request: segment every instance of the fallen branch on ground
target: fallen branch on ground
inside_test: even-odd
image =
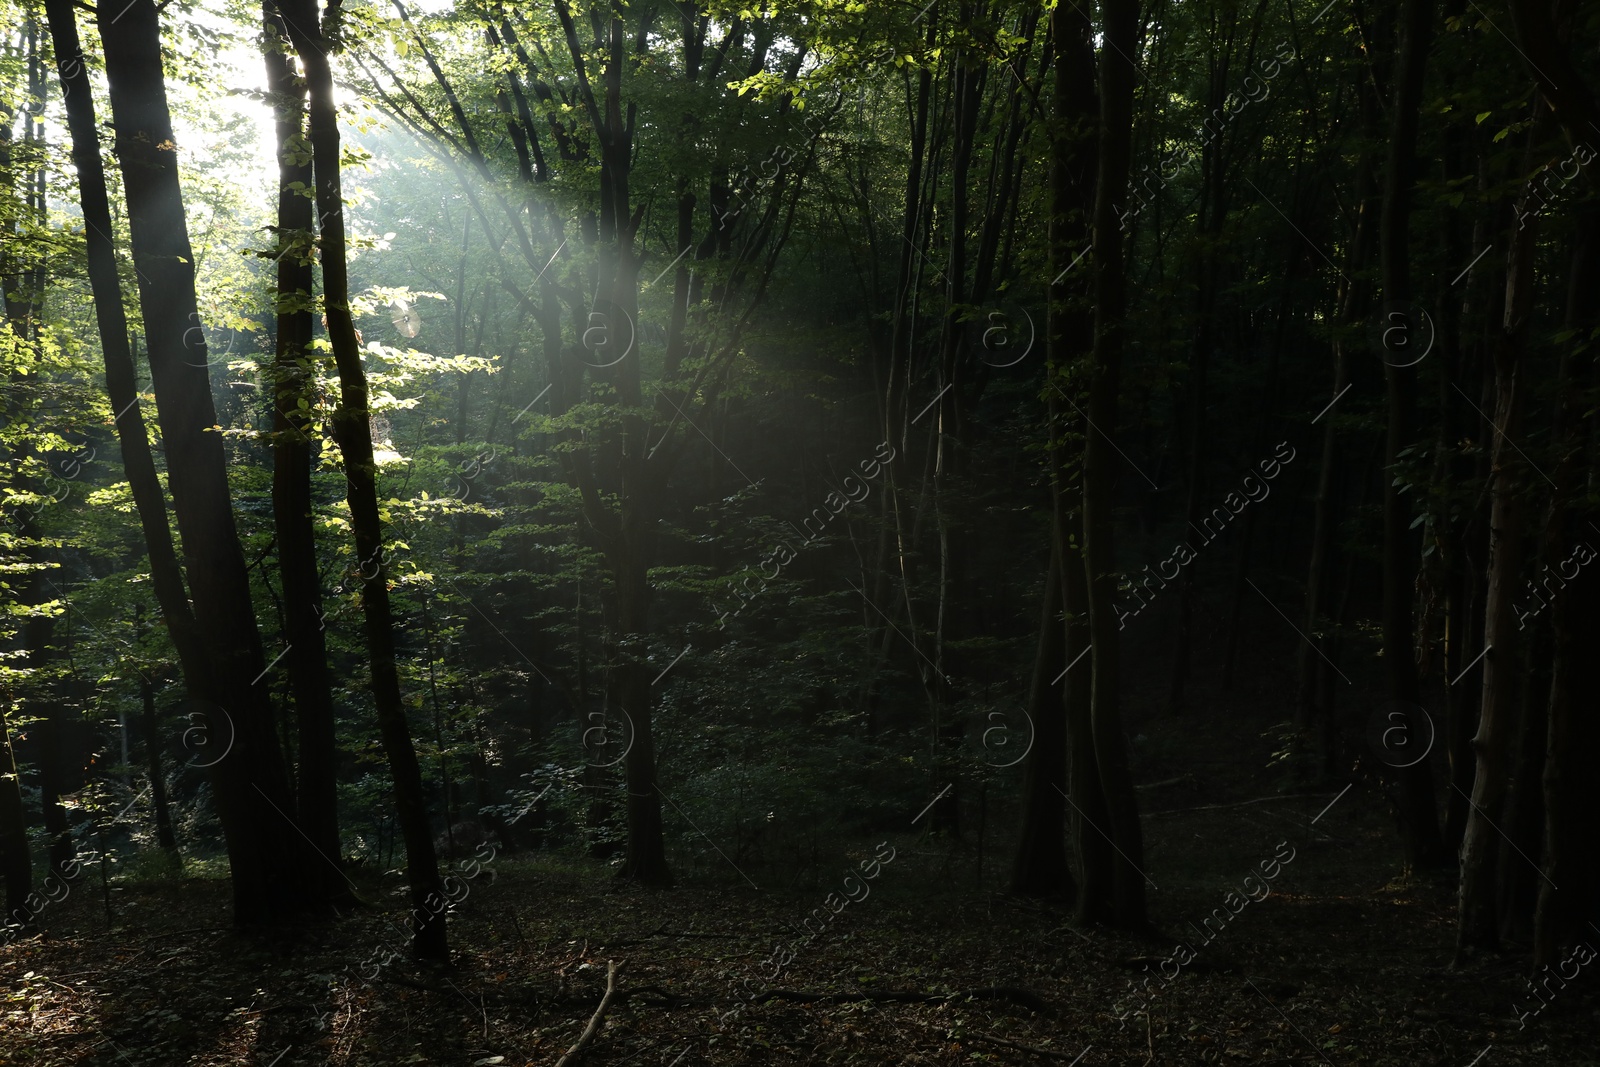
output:
[[[611,1005],[617,993],[615,979],[619,964],[614,960],[608,961],[607,986],[604,996],[581,1036],[556,1063],[555,1067],[564,1067],[571,1060],[577,1056],[591,1043]]]

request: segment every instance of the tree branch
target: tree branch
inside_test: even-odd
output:
[[[556,1063],[555,1067],[564,1067],[591,1043],[616,996],[615,979],[619,964],[616,960],[608,961],[607,984],[605,993],[599,1005],[581,1036]]]

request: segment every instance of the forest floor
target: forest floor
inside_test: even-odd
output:
[[[981,870],[972,844],[910,835],[889,838],[895,857],[807,944],[798,924],[816,909],[830,916],[877,840],[838,846],[845,863],[801,886],[760,891],[703,871],[662,892],[618,886],[601,865],[526,853],[498,858],[469,887],[451,919],[454,965],[448,971],[372,959],[403,945],[404,905],[382,879],[369,875],[363,895],[384,903],[343,918],[262,938],[230,929],[226,883],[200,878],[102,891],[94,872],[41,916],[41,931],[0,950],[0,1065],[68,1065],[554,1065],[581,1036],[603,998],[609,961],[618,961],[617,993],[580,1062],[597,1065],[968,1063],[1166,1065],[1226,1063],[1496,1067],[1513,1064],[1600,1065],[1600,1002],[1592,967],[1539,1004],[1524,979],[1529,957],[1512,953],[1452,969],[1454,882],[1399,879],[1395,830],[1378,780],[1283,797],[1237,768],[1250,762],[1258,731],[1232,735],[1198,716],[1147,725],[1138,743],[1146,844],[1152,938],[1075,927],[1062,909],[1002,894],[1006,857],[991,849]],[[1240,905],[1245,877],[1290,853],[1263,899]],[[785,943],[796,953],[775,982],[762,962]],[[791,991],[778,1000],[737,996],[739,989]],[[1181,968],[1170,958],[1180,940],[1194,953]]]

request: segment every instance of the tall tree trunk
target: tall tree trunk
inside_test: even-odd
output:
[[[393,778],[395,806],[406,851],[407,881],[412,902],[413,951],[421,959],[448,960],[448,948],[441,882],[427,816],[419,765],[406,717],[396,662],[394,628],[378,501],[368,388],[349,302],[337,108],[329,56],[315,0],[294,0],[281,5],[289,36],[303,65],[307,86],[326,319],[340,384],[340,399],[333,416],[334,436],[343,456],[349,507],[361,577],[365,632],[379,728]],[[338,17],[338,3],[329,4],[328,18]]]
[[[1023,814],[1011,879],[1011,892],[1034,897],[1070,896],[1076,891],[1064,843],[1065,824],[1063,799],[1067,794],[1067,743],[1064,702],[1061,687],[1054,680],[1063,651],[1065,628],[1061,619],[1061,533],[1053,526],[1050,564],[1044,587],[1039,637],[1028,700],[1028,713],[1032,728],[1022,787]]]
[[[1224,193],[1222,187],[1226,172],[1226,137],[1220,135],[1204,140],[1201,156],[1201,182],[1197,198],[1195,234],[1195,342],[1192,350],[1187,387],[1187,430],[1185,539],[1191,530],[1200,532],[1202,502],[1206,487],[1208,377],[1216,330],[1215,310],[1220,264],[1213,248],[1224,222]],[[1172,664],[1165,712],[1176,716],[1186,709],[1193,637],[1192,626],[1197,566],[1193,563],[1183,568],[1178,579],[1175,631],[1172,638]],[[1216,115],[1230,90],[1227,86],[1232,33],[1227,34],[1221,56],[1209,56],[1210,75],[1206,106]]]
[[[1412,444],[1417,398],[1416,370],[1413,361],[1422,323],[1405,322],[1405,330],[1396,330],[1395,307],[1411,301],[1409,233],[1410,205],[1416,170],[1414,148],[1434,11],[1433,0],[1404,0],[1398,45],[1381,225],[1381,260],[1386,319],[1384,360],[1388,402],[1388,422],[1382,479],[1384,488],[1382,648],[1388,693],[1407,720],[1408,737],[1423,737],[1420,724],[1410,722],[1410,709],[1420,701],[1413,628],[1413,594],[1420,557],[1411,529],[1409,501],[1398,482],[1401,453]],[[1440,866],[1445,858],[1428,758],[1398,769],[1399,803],[1407,867],[1413,869]],[[1406,344],[1390,347],[1387,340],[1403,333]]]
[[[1498,891],[1498,824],[1509,780],[1507,761],[1517,729],[1518,627],[1513,604],[1522,575],[1524,512],[1522,483],[1527,475],[1514,444],[1520,433],[1523,404],[1522,359],[1527,318],[1532,302],[1535,221],[1513,231],[1507,267],[1504,316],[1493,360],[1495,405],[1491,427],[1492,447],[1490,541],[1486,598],[1481,706],[1478,730],[1472,741],[1477,763],[1470,810],[1463,838],[1459,895],[1457,960],[1474,950],[1497,947],[1499,923],[1495,904]]]
[[[1098,777],[1072,769],[1068,761],[1093,754],[1088,730],[1090,665],[1082,662],[1062,680],[1058,673],[1087,646],[1085,571],[1080,553],[1081,487],[1068,465],[1056,392],[1072,389],[1068,368],[1092,350],[1093,320],[1090,310],[1090,271],[1070,271],[1089,237],[1095,174],[1097,113],[1093,67],[1092,26],[1085,0],[1059,3],[1050,15],[1049,41],[1055,55],[1051,107],[1059,124],[1050,141],[1050,259],[1052,275],[1046,332],[1048,381],[1046,412],[1052,479],[1051,571],[1045,591],[1040,636],[1029,703],[1036,734],[1025,771],[1023,827],[1011,885],[1016,893],[1073,895],[1078,892],[1063,850],[1063,800],[1086,803],[1090,794],[1098,798]],[[1084,839],[1083,832],[1093,833],[1074,812],[1075,841],[1092,854],[1082,862],[1086,872],[1105,870],[1103,842]]]
[[[1593,385],[1594,359],[1588,346],[1579,341],[1593,329],[1599,317],[1592,296],[1600,282],[1600,210],[1592,205],[1583,208],[1570,261],[1565,327],[1571,337],[1561,355],[1557,402],[1552,436],[1559,449],[1544,547],[1546,565],[1566,584],[1555,596],[1549,610],[1553,649],[1547,706],[1546,744],[1542,782],[1544,815],[1543,862],[1534,917],[1534,966],[1555,965],[1558,945],[1581,930],[1585,912],[1582,902],[1594,892],[1581,858],[1585,850],[1584,822],[1594,823],[1587,782],[1573,772],[1577,754],[1593,751],[1574,743],[1591,742],[1596,732],[1592,724],[1578,725],[1577,709],[1594,706],[1594,689],[1587,660],[1595,645],[1582,641],[1586,629],[1592,638],[1594,623],[1585,624],[1582,615],[1594,612],[1600,569],[1585,566],[1579,544],[1587,551],[1588,562],[1594,562],[1596,540],[1588,524],[1571,521],[1593,513],[1579,498],[1586,440],[1586,396]],[[1568,574],[1575,561],[1577,573]]]
[[[5,882],[6,910],[3,924],[17,923],[31,925],[34,915],[26,903],[32,892],[32,864],[26,828],[26,819],[8,719],[8,709],[13,706],[9,695],[0,696],[0,875]]]
[[[651,677],[638,649],[647,631],[649,588],[643,550],[625,542],[612,568],[616,584],[618,633],[628,644],[617,667],[618,704],[628,720],[630,742],[623,760],[628,792],[626,815],[628,833],[627,850],[619,875],[648,885],[669,885],[673,881],[666,860],[660,793],[655,781],[656,762],[651,719]]]
[[[1438,399],[1434,450],[1432,539],[1437,551],[1432,555],[1429,579],[1435,596],[1444,597],[1438,664],[1442,704],[1441,741],[1447,764],[1446,804],[1441,833],[1447,856],[1458,857],[1468,809],[1472,759],[1470,745],[1473,686],[1454,684],[1477,653],[1477,628],[1474,623],[1478,569],[1467,565],[1470,532],[1476,528],[1475,516],[1457,514],[1448,501],[1472,481],[1470,466],[1459,450],[1465,413],[1453,385],[1472,379],[1478,350],[1466,325],[1483,288],[1477,284],[1483,273],[1474,271],[1456,293],[1450,283],[1440,296],[1439,353],[1442,365],[1436,377]],[[1440,220],[1440,246],[1448,262],[1461,262],[1484,243],[1485,219],[1468,220],[1452,214]],[[1445,182],[1470,180],[1473,128],[1460,120],[1449,125],[1444,134],[1441,175]],[[1461,16],[1466,0],[1448,0],[1442,13],[1445,20]],[[1478,182],[1488,178],[1480,171]]]
[[[1116,848],[1108,897],[1088,906],[1118,928],[1139,929],[1146,923],[1142,838],[1135,792],[1129,770],[1120,710],[1120,623],[1114,605],[1117,588],[1113,517],[1118,457],[1111,439],[1116,435],[1125,322],[1125,261],[1116,207],[1125,197],[1131,155],[1135,70],[1128,57],[1138,51],[1138,0],[1101,0],[1103,45],[1099,53],[1100,121],[1094,225],[1095,311],[1094,346],[1090,364],[1089,403],[1083,462],[1084,559],[1088,586],[1093,668],[1091,714],[1095,762],[1108,812],[1099,829]]]
[[[47,850],[51,871],[65,871],[75,853],[66,809],[61,802],[64,769],[61,760],[61,735],[66,703],[62,698],[59,681],[45,676],[54,657],[55,616],[43,612],[30,616],[24,625],[22,635],[29,669],[37,676],[36,682],[43,694],[37,702],[36,710],[41,720],[35,732],[39,739],[38,776],[44,826],[49,839]],[[33,568],[27,583],[27,602],[36,610],[55,598],[46,573],[59,565],[50,561],[46,541],[40,540],[35,515],[25,513],[18,525],[24,556]]]
[[[146,671],[140,671],[141,725],[144,735],[146,763],[158,846],[164,851],[174,868],[181,867],[182,859],[178,851],[173,827],[161,750],[162,737],[155,699],[154,681]],[[142,640],[147,633],[142,604],[135,609],[136,630]]]
[[[1305,630],[1310,639],[1297,649],[1296,721],[1299,742],[1317,751],[1320,776],[1333,777],[1341,772],[1336,744],[1334,668],[1339,643],[1328,637],[1344,623],[1343,600],[1331,611],[1325,606],[1334,601],[1333,578],[1340,553],[1335,524],[1345,511],[1350,458],[1332,406],[1322,415],[1323,427],[1307,572]],[[1375,148],[1381,135],[1380,109],[1372,79],[1362,79],[1356,91],[1361,150],[1355,166],[1355,223],[1347,243],[1346,269],[1333,314],[1347,327],[1365,318],[1371,298],[1371,285],[1366,279],[1377,244],[1375,219],[1379,203]],[[1352,343],[1336,332],[1331,342],[1333,379],[1329,405],[1337,404],[1356,383],[1358,365],[1352,358]],[[1309,760],[1301,762],[1302,773],[1309,777]]]
[[[326,862],[316,864],[308,875],[330,899],[349,902],[352,893],[336,868],[342,861],[337,798],[336,721],[327,668],[325,627],[312,512],[312,412],[316,359],[312,351],[314,222],[313,202],[303,192],[313,181],[311,162],[303,157],[306,122],[305,87],[296,74],[276,1],[265,0],[263,7],[263,46],[269,98],[274,110],[279,175],[276,274],[277,329],[273,375],[273,511],[283,604],[286,661],[295,705],[299,762],[295,793],[299,826]]]
[[[570,9],[558,3],[556,9],[578,82],[576,96],[600,146],[599,211],[593,232],[597,263],[596,306],[578,331],[596,362],[588,365],[613,386],[624,409],[616,465],[618,504],[615,512],[602,503],[588,467],[590,456],[578,454],[575,465],[588,520],[598,533],[615,586],[617,633],[626,650],[615,672],[616,695],[631,732],[623,763],[627,789],[628,848],[618,876],[645,884],[670,885],[672,878],[666,859],[652,723],[652,675],[643,655],[649,632],[651,591],[647,572],[655,554],[661,488],[669,473],[673,453],[653,461],[654,451],[648,447],[649,423],[636,413],[644,404],[640,360],[631,341],[638,318],[638,278],[640,263],[633,244],[643,215],[630,205],[636,103],[624,101],[623,76],[629,62],[627,29],[620,6],[612,8],[608,19],[597,14],[594,23],[600,57],[594,79]],[[615,354],[623,339],[631,340],[629,350]]]
[[[110,395],[127,473],[151,559],[153,583],[182,665],[190,697],[198,702],[210,739],[229,756],[227,769],[213,772],[217,802],[228,843],[236,922],[253,923],[272,919],[300,901],[292,858],[299,856],[282,816],[270,808],[287,790],[265,694],[252,692],[249,681],[261,672],[261,654],[250,606],[248,582],[231,515],[220,436],[212,431],[215,419],[193,286],[193,270],[176,171],[160,61],[159,25],[153,3],[140,0],[106,23],[106,58],[133,239],[173,494],[191,570],[193,613],[183,587],[160,489],[137,401],[136,373],[121,303],[108,202],[90,90],[71,4],[52,0],[46,5],[60,71],[87,234],[89,270]],[[228,695],[219,688],[222,677],[233,680]]]
[[[49,870],[65,877],[72,867],[76,852],[66,808],[61,802],[62,795],[70,791],[64,743],[67,735],[66,706],[61,700],[52,700],[45,708],[45,721],[42,725],[40,753],[40,785],[44,827],[47,835]]]
[[[140,680],[140,692],[142,711],[142,724],[145,735],[146,767],[152,794],[152,805],[158,845],[176,865],[181,864],[172,823],[166,785],[164,764],[161,755],[161,737],[152,680],[143,675]]]
[[[216,697],[211,670],[192,611],[172,539],[165,502],[138,396],[137,369],[123,303],[112,235],[114,231],[103,166],[91,86],[81,48],[71,0],[45,0],[60,77],[85,228],[87,267],[110,399],[123,462],[150,559],[152,583],[191,698],[212,702]]]

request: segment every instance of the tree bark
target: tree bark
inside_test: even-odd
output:
[[[1060,679],[1057,674],[1087,648],[1087,591],[1081,551],[1081,484],[1069,467],[1058,401],[1059,390],[1072,390],[1069,368],[1093,348],[1090,271],[1070,271],[1088,239],[1094,202],[1096,107],[1091,20],[1083,2],[1060,3],[1050,14],[1050,43],[1055,54],[1051,106],[1059,125],[1050,141],[1050,259],[1052,276],[1046,333],[1048,389],[1046,411],[1052,478],[1050,568],[1040,620],[1041,630],[1029,703],[1036,734],[1025,771],[1022,833],[1012,882],[1014,892],[1084,897],[1075,882],[1063,848],[1064,801],[1099,808],[1099,777],[1079,763],[1085,758],[1092,762],[1092,736],[1088,728],[1091,668],[1086,661]],[[1086,879],[1102,876],[1108,851],[1074,811],[1070,818]]]
[[[396,662],[394,627],[377,494],[368,387],[349,302],[337,111],[328,49],[333,46],[323,33],[315,0],[294,0],[281,5],[289,36],[302,63],[307,83],[326,322],[340,384],[340,398],[333,415],[333,433],[344,460],[347,494],[361,578],[365,631],[378,724],[393,779],[396,810],[406,850],[407,881],[412,902],[413,951],[420,959],[447,960],[449,955],[440,875],[427,815],[419,764],[407,722]],[[336,0],[328,5],[329,18],[338,17]]]
[[[297,819],[308,840],[327,862],[315,864],[308,875],[332,901],[348,902],[353,896],[337,868],[343,861],[338,821],[336,723],[327,667],[325,627],[312,514],[312,472],[315,459],[311,439],[316,359],[312,349],[314,204],[303,192],[313,181],[311,161],[303,159],[306,131],[305,87],[292,66],[291,49],[275,0],[265,0],[263,7],[263,44],[268,93],[274,109],[278,170],[276,305],[277,323],[273,376],[273,512],[283,605],[286,658],[296,714],[298,763],[295,792]]]
[[[1593,706],[1595,693],[1587,658],[1593,651],[1595,593],[1600,584],[1600,570],[1581,563],[1575,576],[1567,573],[1582,544],[1592,563],[1595,550],[1590,523],[1571,521],[1593,513],[1581,499],[1585,444],[1585,396],[1593,384],[1594,359],[1587,347],[1573,343],[1593,329],[1599,317],[1592,296],[1600,282],[1600,211],[1591,205],[1583,209],[1571,256],[1565,325],[1573,339],[1563,347],[1558,376],[1558,394],[1552,433],[1558,452],[1544,546],[1545,565],[1565,584],[1554,597],[1549,610],[1553,649],[1548,694],[1542,792],[1544,815],[1542,872],[1534,914],[1534,966],[1556,965],[1558,945],[1583,929],[1584,900],[1593,894],[1585,866],[1583,824],[1594,820],[1586,782],[1573,772],[1575,754],[1588,753],[1596,731],[1591,723],[1578,724],[1578,708]]]
[[[1011,879],[1011,892],[1034,897],[1074,896],[1076,889],[1064,844],[1065,824],[1064,799],[1068,783],[1066,722],[1062,688],[1053,682],[1064,647],[1065,626],[1060,619],[1062,567],[1059,530],[1053,526],[1050,566],[1045,583],[1038,644],[1028,700],[1028,713],[1032,728],[1022,787],[1022,820]]]
[[[1382,647],[1388,694],[1407,721],[1408,737],[1423,737],[1420,724],[1411,722],[1410,708],[1419,704],[1420,693],[1413,628],[1413,598],[1420,553],[1411,534],[1409,501],[1398,482],[1401,453],[1413,443],[1417,397],[1416,369],[1412,362],[1422,323],[1405,322],[1405,344],[1391,348],[1387,340],[1396,335],[1392,306],[1411,300],[1409,229],[1411,196],[1415,180],[1415,141],[1434,11],[1433,0],[1404,0],[1398,44],[1381,224],[1381,263],[1386,314],[1384,355],[1388,408],[1385,460],[1382,470],[1384,492]],[[1446,861],[1428,758],[1396,770],[1399,781],[1399,804],[1407,868],[1438,867]]]
[[[26,829],[26,816],[20,789],[20,780],[15,761],[8,716],[9,697],[0,698],[0,875],[5,882],[6,911],[2,926],[15,922],[25,926],[32,924],[34,916],[27,902],[32,893],[32,861]]]
[[[152,804],[158,845],[174,861],[181,863],[173,828],[166,787],[164,763],[161,757],[161,737],[152,681],[147,677],[140,677],[140,692],[146,751],[146,767],[152,794]]]
[[[227,841],[236,923],[265,923],[307,906],[299,871],[305,857],[288,813],[287,779],[265,690],[254,683],[265,670],[247,573],[231,508],[225,457],[210,388],[205,345],[194,285],[194,268],[176,162],[176,145],[165,91],[158,14],[153,0],[135,0],[118,13],[102,7],[99,19],[132,247],[173,502],[182,541],[199,642],[211,670],[205,688],[190,693],[202,702],[210,735],[232,743],[212,769],[213,789]]]
[[[1518,627],[1513,604],[1522,573],[1524,512],[1521,487],[1526,474],[1513,443],[1520,433],[1523,396],[1521,358],[1532,287],[1535,222],[1513,231],[1507,269],[1504,317],[1493,361],[1495,402],[1492,424],[1492,448],[1490,542],[1486,599],[1481,707],[1478,730],[1472,741],[1477,763],[1470,809],[1463,837],[1458,915],[1457,961],[1475,949],[1497,947],[1498,834],[1493,825],[1499,820],[1508,784],[1507,760],[1516,731]]]
[[[633,413],[643,405],[642,372],[633,337],[638,319],[638,258],[633,247],[639,220],[630,204],[635,105],[623,100],[623,73],[628,62],[627,31],[620,7],[594,22],[601,56],[597,95],[569,8],[559,2],[556,7],[577,79],[576,96],[600,146],[599,213],[594,234],[597,258],[597,305],[578,331],[597,363],[589,364],[613,385],[624,408],[616,471],[620,485],[618,509],[605,508],[587,470],[588,455],[575,457],[586,516],[600,538],[614,580],[618,634],[625,647],[615,681],[620,708],[627,719],[632,738],[623,761],[627,790],[628,849],[618,876],[645,884],[666,885],[673,881],[666,859],[652,727],[651,673],[643,656],[649,632],[649,565],[654,556],[659,492],[675,452],[652,462],[647,421]],[[615,349],[626,338],[634,348],[616,357]]]
[[[192,611],[171,534],[165,502],[139,401],[136,362],[130,342],[112,236],[114,230],[101,154],[91,87],[84,61],[71,0],[45,0],[60,77],[85,227],[87,266],[114,421],[124,465],[150,559],[153,586],[191,697],[209,701],[216,700],[209,664]]]
[[[1084,559],[1088,589],[1093,675],[1090,713],[1095,763],[1107,808],[1106,820],[1097,828],[1116,849],[1107,899],[1089,904],[1094,911],[1103,908],[1106,921],[1121,929],[1142,929],[1146,923],[1142,838],[1136,799],[1128,764],[1120,711],[1120,623],[1114,605],[1117,588],[1113,516],[1118,456],[1111,442],[1117,430],[1126,293],[1124,250],[1115,207],[1125,197],[1131,156],[1135,70],[1129,57],[1137,51],[1139,12],[1137,0],[1101,0],[1103,45],[1099,52],[1100,114],[1093,248],[1095,275],[1094,347],[1090,362],[1089,403],[1083,462]]]

